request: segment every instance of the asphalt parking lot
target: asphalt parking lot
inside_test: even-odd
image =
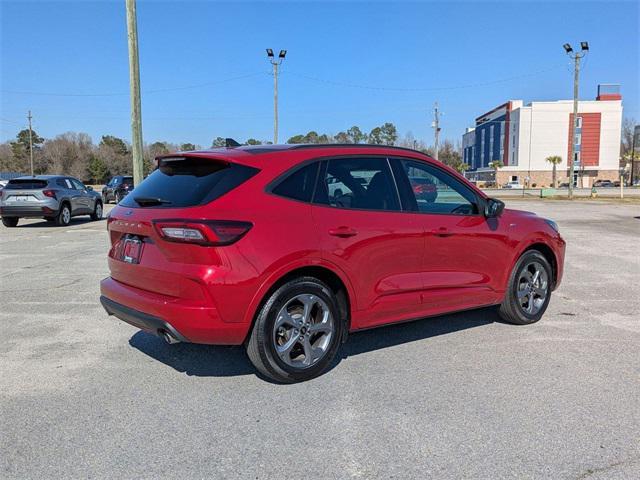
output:
[[[355,334],[343,348],[341,361],[323,377],[298,385],[275,385],[257,377],[242,348],[179,344],[171,346],[106,315],[99,303],[99,280],[106,276],[107,223],[75,219],[69,228],[52,227],[40,220],[23,221],[17,229],[0,228],[1,409],[0,456],[1,478],[282,478],[355,479],[384,478],[561,479],[640,478],[640,204],[575,201],[507,201],[508,207],[528,209],[557,220],[568,243],[564,282],[552,299],[547,315],[536,325],[520,327],[500,323],[492,308],[451,315]]]

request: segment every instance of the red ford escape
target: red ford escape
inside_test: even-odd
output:
[[[498,304],[502,319],[519,325],[539,321],[562,277],[565,245],[554,222],[526,212],[505,209],[501,201],[489,198],[453,170],[419,152],[399,148],[365,145],[277,145],[227,148],[173,154],[157,158],[158,168],[112,211],[108,223],[111,246],[108,258],[111,276],[101,282],[101,302],[108,313],[139,328],[162,337],[169,343],[187,342],[246,346],[250,360],[263,375],[280,382],[302,381],[318,375],[328,367],[348,332],[462,310]]]

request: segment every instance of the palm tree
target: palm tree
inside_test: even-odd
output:
[[[464,176],[464,172],[470,168],[469,164],[461,162],[457,164],[456,164],[455,168],[458,172]]]
[[[553,168],[552,173],[552,180],[553,188],[557,188],[557,177],[556,168],[558,164],[562,163],[562,157],[560,156],[554,155],[556,156],[550,156],[546,158],[546,161],[552,164]]]
[[[503,162],[499,160],[495,160],[495,161],[490,162],[489,161],[488,166],[494,169],[494,182],[496,187],[498,186],[497,181],[497,175],[498,169],[504,166]]]

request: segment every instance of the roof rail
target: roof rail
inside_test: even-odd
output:
[[[350,147],[371,148],[382,148],[398,150],[404,151],[408,151],[421,154],[426,155],[425,153],[418,150],[405,147],[394,146],[390,145],[372,144],[361,144],[339,143],[328,143],[326,144],[296,144],[291,147],[291,149],[318,148]]]

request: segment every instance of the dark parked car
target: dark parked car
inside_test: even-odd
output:
[[[614,183],[610,180],[596,180],[593,185],[594,187],[599,188],[605,188],[614,187]]]
[[[44,218],[59,225],[68,225],[72,217],[82,215],[90,215],[93,220],[98,220],[102,218],[103,208],[101,196],[90,187],[86,187],[82,182],[75,178],[66,176],[26,176],[10,180],[0,194],[0,212],[3,224],[8,227],[16,227],[20,218]]]
[[[456,311],[495,305],[504,320],[520,325],[536,323],[546,311],[553,290],[561,283],[566,245],[554,222],[529,212],[506,209],[502,201],[490,198],[449,167],[415,150],[369,145],[276,145],[272,146],[226,148],[159,156],[157,169],[111,211],[108,222],[110,276],[101,282],[101,301],[107,312],[170,343],[186,342],[245,346],[250,360],[262,374],[280,382],[302,381],[320,374],[330,366],[349,332]],[[412,178],[427,178],[437,193],[432,200],[412,185]]]
[[[133,190],[134,185],[132,176],[125,176],[119,175],[111,178],[111,180],[102,188],[102,199],[105,204],[112,202],[118,203],[129,193]]]

